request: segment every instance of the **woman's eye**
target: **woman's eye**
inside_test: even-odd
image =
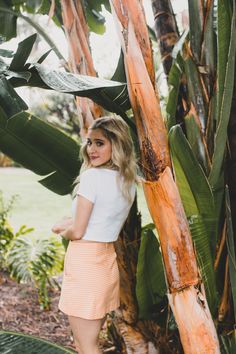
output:
[[[103,143],[102,142],[98,142],[95,144],[99,147],[103,145]]]
[[[91,146],[93,144],[89,141],[87,141],[87,146]]]

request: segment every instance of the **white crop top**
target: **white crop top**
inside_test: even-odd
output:
[[[135,196],[135,184],[133,184],[131,188],[132,202],[127,201],[123,196],[117,180],[118,175],[118,171],[102,168],[91,168],[84,171],[80,176],[80,182],[77,194],[82,196],[94,203],[94,206],[89,220],[88,225],[83,237],[84,240],[88,240],[102,242],[111,242],[116,241],[123,225],[127,217]],[[76,196],[72,203],[72,216],[75,217],[75,212]]]

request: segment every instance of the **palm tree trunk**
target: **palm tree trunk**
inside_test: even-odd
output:
[[[152,7],[154,16],[155,24],[155,29],[156,35],[159,45],[162,61],[163,66],[165,74],[168,76],[170,70],[172,65],[172,51],[174,46],[179,38],[179,34],[177,25],[170,0],[152,0]]]
[[[75,73],[78,73],[83,75],[96,76],[96,72],[93,65],[93,62],[89,45],[89,35],[88,26],[85,19],[83,8],[80,1],[66,0],[61,0],[63,23],[69,46],[70,66],[70,70]],[[90,124],[98,117],[101,116],[102,111],[101,107],[95,104],[94,102],[87,98],[76,97],[77,107],[81,130],[80,134],[82,138],[84,137]]]
[[[146,198],[150,212],[159,234],[169,291],[169,301],[177,322],[183,347],[186,353],[220,353],[218,339],[204,293],[201,293],[199,275],[196,260],[188,224],[182,205],[180,197],[171,172],[166,129],[162,117],[158,100],[143,57],[144,46],[148,41],[147,32],[142,33],[144,38],[137,36],[137,28],[144,27],[145,20],[142,7],[140,1],[122,0],[110,0],[113,16],[118,29],[125,60],[126,72],[128,83],[130,99],[136,122],[141,150],[141,162],[144,175],[146,179],[143,184]],[[151,57],[152,52],[148,51]]]

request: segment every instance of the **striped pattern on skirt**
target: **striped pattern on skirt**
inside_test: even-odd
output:
[[[63,279],[60,299],[59,302],[59,309],[67,315],[74,316],[86,319],[98,319],[103,318],[109,312],[119,307],[120,303],[120,286],[119,273],[114,246],[112,242],[107,243],[103,242],[94,242],[83,240],[77,240],[75,241],[70,241],[65,255]]]

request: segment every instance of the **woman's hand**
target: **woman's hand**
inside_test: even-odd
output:
[[[52,228],[52,232],[57,234],[61,234],[63,232],[73,224],[73,221],[71,217],[64,217],[64,218],[60,220],[56,223],[54,225]]]

